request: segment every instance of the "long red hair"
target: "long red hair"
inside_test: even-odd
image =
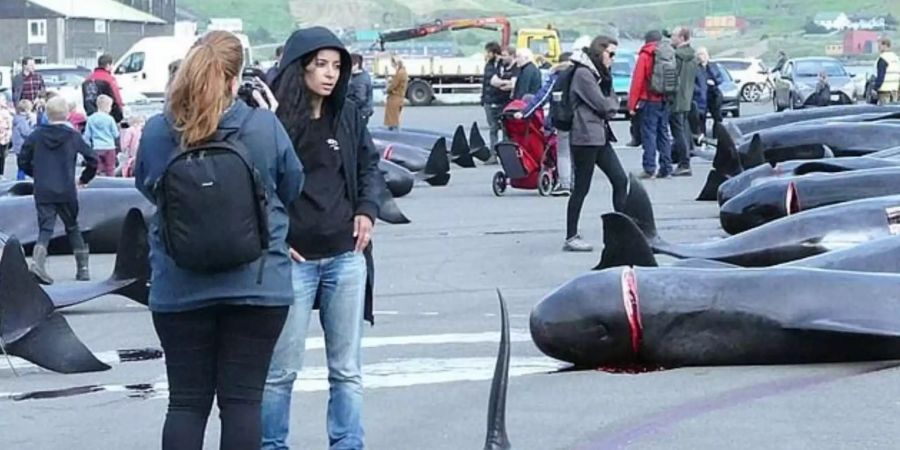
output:
[[[211,31],[198,40],[181,63],[169,88],[167,100],[167,104],[174,121],[174,128],[181,133],[181,145],[187,147],[200,143],[212,136],[217,129],[221,116],[233,101],[231,88],[233,80],[239,76],[243,63],[242,44],[236,36],[227,31]]]

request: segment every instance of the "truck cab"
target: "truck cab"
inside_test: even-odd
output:
[[[546,29],[520,29],[517,34],[516,48],[528,48],[536,55],[541,55],[550,63],[557,63],[562,52],[560,42],[559,33],[554,29],[548,28]]]

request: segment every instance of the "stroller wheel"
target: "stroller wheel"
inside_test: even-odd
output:
[[[492,189],[495,196],[501,196],[504,194],[507,187],[507,179],[503,171],[499,171],[494,174],[492,182]]]
[[[554,182],[552,174],[548,171],[542,170],[539,175],[538,186],[538,191],[539,195],[544,196],[549,196],[554,186]]]

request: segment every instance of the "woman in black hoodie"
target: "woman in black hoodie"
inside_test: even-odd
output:
[[[360,345],[364,320],[372,321],[372,277],[371,240],[373,225],[379,209],[378,195],[385,185],[377,166],[378,157],[358,105],[346,98],[352,66],[350,56],[337,37],[324,27],[297,30],[287,41],[278,74],[273,82],[275,95],[280,105],[277,115],[287,129],[304,168],[306,179],[301,196],[290,208],[290,228],[288,239],[294,264],[293,273],[294,301],[272,359],[263,402],[263,449],[286,449],[293,383],[301,367],[309,319],[314,305],[319,307],[320,322],[324,331],[329,378],[328,429],[330,449],[358,449],[364,446],[361,416],[362,396]]]

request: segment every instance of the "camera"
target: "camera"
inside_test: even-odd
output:
[[[242,100],[249,106],[253,108],[259,108],[260,106],[253,95],[253,91],[258,91],[265,101],[269,102],[270,100],[267,96],[267,92],[266,87],[261,79],[265,74],[260,70],[245,70],[243,76],[243,80],[238,90],[238,97]]]

